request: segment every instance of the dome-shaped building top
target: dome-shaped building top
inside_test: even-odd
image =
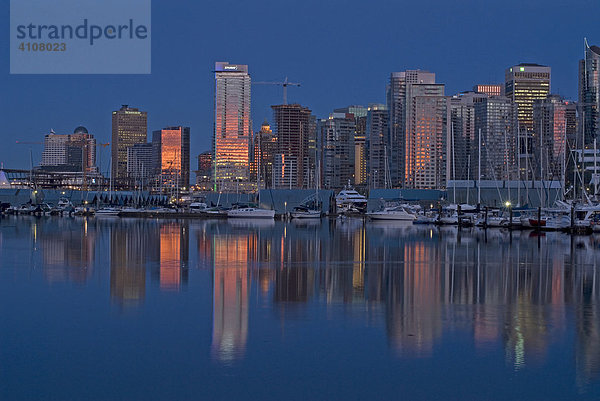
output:
[[[83,126],[79,126],[74,130],[74,134],[88,134],[88,129]]]

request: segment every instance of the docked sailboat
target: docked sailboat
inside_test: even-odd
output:
[[[320,219],[321,217],[321,211],[316,209],[312,209],[308,207],[302,206],[296,206],[290,214],[292,218],[303,219]]]

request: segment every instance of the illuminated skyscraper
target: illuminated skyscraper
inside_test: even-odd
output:
[[[533,130],[533,104],[536,99],[543,99],[547,97],[550,92],[551,76],[551,68],[543,65],[527,63],[523,63],[510,67],[505,72],[505,96],[518,105],[518,119],[521,129]]]
[[[126,184],[127,175],[127,149],[136,144],[147,143],[147,113],[136,108],[132,108],[127,105],[123,105],[120,110],[112,112],[112,176],[119,184]]]
[[[189,186],[190,172],[190,128],[179,126],[177,127],[169,127],[153,132],[153,147],[157,177],[162,188],[186,188]]]
[[[275,129],[277,140],[277,149],[273,163],[273,176],[274,186],[278,188],[301,188],[306,187],[309,182],[309,160],[308,146],[311,126],[311,110],[298,104],[288,104],[272,106],[274,115]]]
[[[215,175],[215,185],[217,190],[232,191],[250,189],[253,184],[249,178],[250,146],[252,135],[252,129],[250,115],[251,81],[247,65],[234,65],[227,62],[216,62],[215,67],[215,120],[213,144]]]
[[[196,172],[196,185],[200,191],[210,191],[213,187],[213,163],[212,159],[213,155],[211,151],[207,151],[202,153],[198,157],[198,168]]]
[[[262,125],[260,131],[255,134],[254,143],[254,156],[253,167],[255,171],[254,174],[259,174],[260,178],[259,180],[261,188],[272,188],[273,184],[272,178],[274,157],[277,150],[277,138],[267,121],[265,120]]]
[[[482,93],[487,95],[490,96],[499,96],[503,95],[503,85],[499,84],[478,84],[473,87],[473,91],[478,93]]]
[[[585,58],[579,61],[579,99],[580,113],[582,121],[581,126],[585,134],[585,142],[588,144],[592,142],[594,138],[597,138],[600,130],[600,47],[596,46],[589,46],[585,39]]]
[[[398,187],[402,185],[405,180],[406,148],[406,128],[407,104],[406,93],[408,84],[435,84],[435,74],[427,71],[419,70],[408,70],[401,72],[392,72],[387,90],[387,104],[390,116],[389,119],[389,134],[386,142],[386,146],[389,153],[389,163],[390,179],[392,187]]]
[[[448,177],[445,175],[449,172],[447,147],[450,127],[450,98],[444,95],[444,84],[409,84],[406,88],[406,116],[405,173],[404,184],[405,188],[422,189],[438,189],[445,188]]]

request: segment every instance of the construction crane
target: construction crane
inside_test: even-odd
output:
[[[266,81],[252,82],[252,84],[265,85],[278,85],[283,87],[283,104],[287,106],[287,87],[289,86],[293,86],[300,87],[300,83],[297,83],[289,82],[287,76],[283,82],[274,82]]]

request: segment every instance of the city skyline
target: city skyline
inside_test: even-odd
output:
[[[389,5],[381,10],[367,10],[366,24],[355,32],[346,27],[335,34],[318,27],[303,47],[308,60],[299,60],[293,49],[282,49],[277,58],[267,57],[262,49],[272,48],[281,41],[267,32],[253,32],[235,44],[231,32],[216,39],[207,34],[216,22],[207,21],[204,28],[192,28],[180,23],[173,31],[171,21],[183,11],[191,15],[223,15],[223,5],[199,6],[176,2],[168,5],[155,3],[153,67],[151,76],[4,76],[1,83],[10,96],[3,97],[1,104],[9,117],[8,129],[26,141],[48,133],[50,128],[64,133],[73,126],[82,125],[94,132],[99,142],[109,142],[110,124],[101,110],[112,110],[124,103],[136,105],[149,112],[149,130],[177,124],[193,127],[192,156],[209,149],[213,122],[211,69],[215,60],[223,59],[250,64],[255,80],[280,80],[287,76],[292,80],[302,83],[302,87],[288,90],[289,103],[299,103],[311,108],[316,116],[325,117],[331,110],[351,104],[385,103],[385,79],[393,71],[417,68],[435,71],[437,81],[445,83],[447,95],[467,90],[477,84],[502,82],[504,68],[523,62],[533,62],[553,67],[553,91],[573,100],[577,99],[578,61],[583,55],[583,38],[587,36],[591,46],[599,41],[586,23],[596,4],[580,4],[563,11],[556,3],[543,2],[545,15],[565,18],[575,14],[582,22],[571,30],[556,32],[544,31],[542,21],[527,19],[536,11],[536,4],[519,5],[514,16],[517,31],[492,34],[492,28],[499,23],[494,16],[509,5],[484,6],[474,3],[465,4],[465,15],[471,17],[470,33],[478,27],[486,27],[485,33],[467,43],[462,43],[468,32],[451,30],[458,16],[445,20],[449,5],[409,5],[403,9],[407,13],[429,13],[436,25],[413,44],[406,44],[400,38],[410,30],[416,31],[421,17],[397,27],[387,23],[397,5]],[[314,8],[332,13],[334,26],[341,25],[345,19],[365,11],[365,7],[350,7],[342,12],[332,5],[318,5],[308,1],[290,23],[292,43],[303,40],[296,32],[298,21],[314,15]],[[281,103],[281,88],[276,86],[253,88],[253,131],[257,131],[264,118],[271,119],[270,105]],[[181,35],[199,38],[201,49],[189,49],[193,62],[182,66],[167,64],[171,54],[182,49],[182,45],[160,46]],[[257,16],[268,10],[273,15],[283,14],[283,5],[256,3],[230,11],[235,22],[247,14]],[[27,167],[23,155],[27,150],[1,137],[8,144],[0,159],[8,166],[19,168]],[[350,46],[364,55],[353,62],[352,68],[343,68],[336,62]],[[375,28],[374,33],[396,38],[394,42],[373,44],[369,30]],[[192,90],[178,97],[178,102],[164,102],[172,94],[183,92],[191,86]],[[342,39],[359,36],[360,40],[347,43]],[[315,68],[314,58],[320,58],[323,67]],[[34,158],[39,159],[41,150],[34,147]],[[336,51],[329,50],[334,43],[342,43]],[[274,21],[274,27],[282,28],[284,22]],[[82,86],[89,91],[81,101]],[[24,119],[26,109],[29,116],[35,110],[33,118]],[[422,52],[432,45],[435,51]],[[361,80],[349,80],[359,75]],[[454,43],[444,48],[443,43]],[[528,24],[518,24],[526,19]]]

